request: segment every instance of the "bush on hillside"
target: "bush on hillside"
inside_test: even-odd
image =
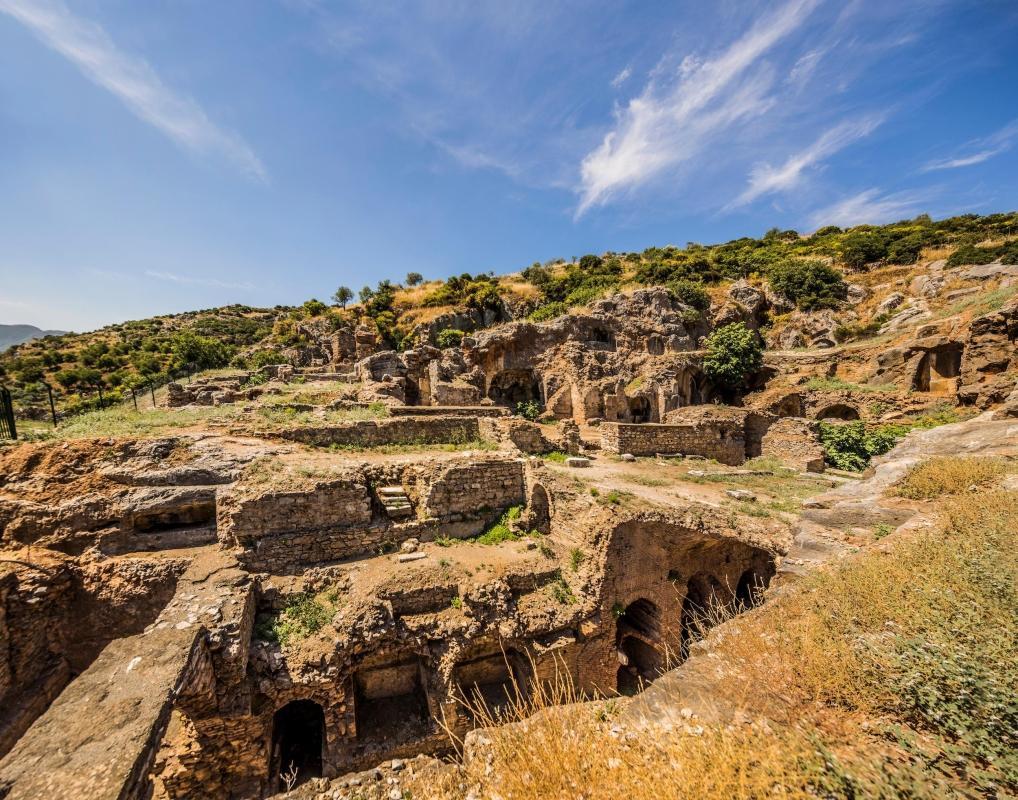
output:
[[[762,348],[756,333],[746,328],[744,323],[738,322],[719,328],[708,336],[705,341],[707,352],[703,362],[704,373],[710,381],[722,387],[734,388],[744,384],[749,376],[756,372],[762,365]]]
[[[444,349],[459,346],[464,336],[464,332],[456,329],[448,328],[439,332],[436,337],[437,346]]]
[[[884,238],[879,231],[872,230],[857,230],[846,234],[843,238],[839,249],[841,260],[848,267],[854,269],[861,269],[869,264],[884,259],[887,255],[887,245]]]
[[[838,307],[847,294],[847,286],[840,272],[820,261],[787,261],[773,266],[768,273],[768,281],[775,290],[789,299],[800,309],[806,311]]]
[[[215,339],[199,336],[191,331],[182,331],[175,336],[173,342],[173,352],[178,366],[194,365],[197,369],[212,369],[224,367],[228,365],[233,354],[232,348]]]
[[[672,294],[681,302],[699,311],[705,311],[710,308],[711,301],[710,296],[701,284],[683,279],[670,282],[667,287]]]

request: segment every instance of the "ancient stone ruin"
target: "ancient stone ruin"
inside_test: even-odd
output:
[[[781,475],[799,487],[824,480],[817,421],[869,418],[876,412],[831,379],[866,376],[901,408],[920,405],[926,395],[961,397],[981,406],[1002,401],[1013,388],[1013,315],[995,311],[960,339],[931,335],[904,346],[845,358],[838,350],[768,353],[760,374],[733,396],[705,378],[698,328],[665,290],[649,289],[599,300],[589,311],[544,323],[510,322],[464,337],[460,347],[388,351],[362,332],[333,336],[323,365],[294,365],[171,385],[166,407],[236,406],[228,421],[154,437],[87,439],[23,445],[0,452],[0,798],[261,798],[318,777],[335,777],[389,760],[451,751],[453,740],[477,724],[478,702],[494,713],[564,681],[586,698],[635,694],[689,655],[707,624],[755,607],[784,566],[794,538],[777,494],[771,511],[756,509],[753,491],[725,489],[732,477]],[[532,400],[545,411],[539,422],[511,413]],[[742,292],[732,311],[751,320],[755,303]],[[666,485],[660,475],[677,475],[687,483]],[[744,467],[762,457],[770,467]]]

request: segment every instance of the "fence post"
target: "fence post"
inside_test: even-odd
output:
[[[57,415],[56,415],[54,398],[52,388],[49,384],[44,382],[43,385],[47,388],[49,403],[50,404],[52,420],[54,427],[57,427]]]
[[[101,383],[97,383],[96,386],[98,392],[100,404],[100,409],[105,411],[105,406]]]
[[[0,433],[7,433],[11,439],[16,440],[17,434],[13,408],[13,401],[10,391],[4,386],[0,386]]]
[[[132,386],[131,390],[132,398],[135,410],[137,413],[138,409],[136,391]]]
[[[154,384],[151,382],[149,382],[149,386],[151,394],[152,404],[153,408],[157,407],[156,406],[156,400],[154,392]]]

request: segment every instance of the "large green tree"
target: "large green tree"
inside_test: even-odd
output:
[[[749,376],[758,370],[763,362],[762,347],[755,332],[748,329],[744,323],[739,322],[724,326],[716,330],[706,338],[705,345],[707,352],[703,362],[704,372],[708,379],[717,385],[726,388],[735,388],[744,384]]]

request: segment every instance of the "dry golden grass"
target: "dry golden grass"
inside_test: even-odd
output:
[[[1002,459],[953,457],[936,457],[922,462],[912,467],[895,489],[895,494],[905,498],[921,500],[932,500],[945,495],[955,495],[976,489],[983,489],[993,484],[1008,471],[1008,463]]]
[[[627,736],[611,729],[615,700],[558,708],[550,704],[572,697],[542,695],[514,710],[516,719],[539,712],[521,722],[486,732],[491,744],[436,782],[412,787],[412,797],[443,800],[473,796],[508,800],[653,798],[714,798],[1005,797],[1018,790],[1015,694],[1018,690],[1018,587],[1018,492],[991,491],[962,495],[943,507],[941,524],[934,532],[901,537],[890,547],[872,549],[812,575],[760,611],[733,621],[712,648],[714,664],[723,665],[712,693],[752,723],[706,724],[700,730],[637,729]],[[969,484],[981,468],[968,461]]]

